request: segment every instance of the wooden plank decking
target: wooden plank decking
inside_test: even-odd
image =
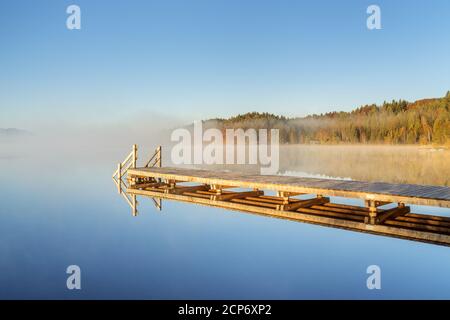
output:
[[[435,206],[450,208],[450,188],[442,186],[429,186],[406,184],[395,184],[376,182],[368,182],[325,179],[305,178],[275,175],[256,175],[234,172],[200,170],[165,167],[166,168],[151,167],[153,168],[133,168],[128,170],[128,175],[133,176],[157,178],[168,180],[192,182],[203,184],[278,191],[283,192],[310,194],[318,194],[328,196],[337,196],[393,203],[400,203]]]

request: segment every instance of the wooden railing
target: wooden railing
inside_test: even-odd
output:
[[[145,167],[162,167],[162,147],[160,146],[158,146],[153,155],[147,163],[146,163]]]
[[[136,168],[137,158],[137,149],[138,149],[136,144],[134,144],[131,153],[126,157],[124,161],[118,164],[118,167],[114,173],[112,177],[118,186],[119,190],[119,194],[121,191],[121,183],[118,183],[123,179],[121,178],[125,175],[129,168]]]
[[[125,181],[122,179],[130,168],[137,168],[137,158],[138,146],[134,144],[130,153],[125,159],[125,160],[119,163],[117,168],[115,172],[113,173],[112,178],[116,185],[118,189],[118,193],[122,195],[125,199],[132,209],[133,216],[137,216],[137,204],[136,195],[131,195],[123,190],[127,191],[129,181]],[[145,167],[162,167],[162,147],[158,146],[150,159],[146,164]],[[161,210],[162,205],[160,199],[153,199],[156,207]]]
[[[121,185],[119,194],[120,193],[126,201],[132,210],[132,214],[133,216],[137,216],[138,212],[137,210],[138,202],[136,198],[136,195],[132,195],[128,193],[123,191],[127,189],[127,186],[123,180],[120,180],[119,184]]]

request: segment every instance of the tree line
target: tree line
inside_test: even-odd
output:
[[[212,119],[204,122],[207,127],[217,127],[224,132],[228,128],[240,128],[245,129],[252,128],[279,129],[280,142],[284,144],[327,144],[350,143],[375,144],[429,144],[450,145],[450,90],[445,97],[419,100],[414,102],[408,102],[404,100],[385,102],[381,105],[365,105],[349,112],[332,112],[318,115],[316,114],[305,117],[289,118],[268,113],[253,112],[239,115],[226,119]]]

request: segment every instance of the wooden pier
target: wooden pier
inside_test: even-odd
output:
[[[136,214],[136,194],[153,198],[173,200],[224,208],[274,217],[375,234],[450,246],[450,217],[412,213],[409,205],[437,206],[450,209],[450,188],[439,186],[427,186],[415,185],[305,178],[274,175],[257,175],[242,173],[161,167],[161,147],[158,148],[152,158],[145,166],[136,167],[137,147],[135,146],[129,160],[133,163],[124,173],[120,164],[114,177],[126,175],[126,183],[119,182],[119,192],[123,193]],[[361,206],[334,203],[329,200],[333,196],[364,200]]]

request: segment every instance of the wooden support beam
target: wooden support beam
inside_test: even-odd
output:
[[[421,224],[425,224],[444,227],[450,228],[450,223],[448,222],[439,221],[432,219],[425,219],[410,217],[408,214],[404,216],[400,216],[396,217],[396,220],[401,221],[416,223]]]
[[[277,206],[277,210],[285,211],[289,211],[296,210],[300,208],[306,208],[314,205],[323,204],[329,202],[329,198],[327,197],[322,197],[320,198],[315,198],[306,200],[302,200],[297,202],[287,204],[279,205]]]
[[[165,183],[161,186],[161,189],[164,189],[164,192],[167,193],[172,193],[171,190],[175,189],[177,187],[176,183],[178,182],[177,180],[169,179],[167,179]]]
[[[135,181],[135,183],[139,184],[140,183],[147,183],[158,182],[158,179],[153,178],[149,177],[141,177],[133,175],[128,174],[127,179]]]
[[[137,183],[132,185],[128,188],[137,189],[153,188],[163,186],[167,185],[165,183],[157,182],[151,182],[147,183]]]
[[[366,218],[367,223],[372,224],[377,224],[377,219],[378,213],[381,211],[377,208],[380,206],[382,206],[390,203],[391,202],[380,201],[372,199],[368,199],[364,201],[369,210],[369,216],[367,220]]]
[[[261,198],[270,200],[274,200],[279,201],[282,199],[280,197],[274,196],[265,195],[260,197]],[[301,201],[298,199],[290,199],[290,201]]]
[[[177,180],[170,179],[166,182],[168,183],[170,187],[174,188],[176,186]]]
[[[297,212],[311,214],[322,216],[331,217],[340,219],[344,219],[348,221],[355,221],[362,222],[364,221],[364,217],[356,215],[340,213],[339,212],[325,211],[317,209],[313,209],[308,207],[306,208],[299,208],[295,211]]]
[[[165,193],[165,189],[163,189],[160,187],[148,187],[140,189],[133,188],[129,188],[129,190],[144,190],[157,192],[161,193]]]
[[[203,191],[208,189],[209,187],[206,185],[198,185],[196,186],[179,186],[171,188],[168,188],[167,191],[168,193],[177,194],[182,194],[185,192],[195,192],[201,190]]]
[[[369,208],[356,206],[342,204],[334,203],[327,203],[323,205],[329,207],[343,208],[341,209],[344,209],[357,210],[362,212],[366,214],[369,212]]]
[[[267,208],[276,209],[277,205],[275,204],[273,204],[261,202],[250,200],[237,198],[234,199],[230,199],[229,203],[230,202],[235,202],[250,205],[254,207]]]
[[[442,234],[450,235],[450,228],[440,227],[430,225],[426,225],[407,222],[402,221],[398,221],[394,219],[395,220],[389,220],[385,221],[385,225],[394,226],[405,227],[410,228],[416,230],[423,230],[430,231]]]
[[[367,216],[367,212],[363,212],[358,210],[358,207],[350,208],[352,209],[346,208],[344,208],[329,206],[325,203],[326,204],[318,205],[314,205],[309,208],[314,209],[318,209],[323,211],[327,211],[343,213],[349,214],[363,216],[361,217],[365,217]]]
[[[211,200],[220,201],[224,201],[234,199],[240,199],[249,197],[253,197],[262,195],[265,193],[262,191],[248,191],[246,192],[236,192],[218,195],[213,195],[211,196]]]
[[[217,195],[217,193],[212,191],[209,190],[211,189],[204,191],[200,190],[196,192],[202,194],[207,195]],[[223,190],[222,194],[227,194],[232,192],[224,191]]]
[[[434,216],[426,214],[409,213],[405,216],[410,217],[422,219],[428,219],[437,221],[441,221],[450,223],[450,217],[438,216]]]
[[[201,198],[210,200],[211,196],[212,195],[208,195],[197,192],[183,192],[182,196],[188,196],[196,198]]]
[[[279,198],[276,197],[276,199],[267,198],[264,196],[261,196],[257,197],[249,197],[246,199],[251,200],[252,200],[269,203],[275,204],[279,204],[277,205],[283,204],[283,201]]]
[[[390,209],[378,214],[376,218],[376,224],[381,224],[385,222],[386,220],[390,219],[394,219],[399,216],[404,215],[410,212],[410,207],[406,206],[400,206],[402,207],[398,207],[391,209]]]
[[[304,195],[305,193],[288,192],[282,191],[277,191],[277,198],[283,202],[283,204],[288,204],[290,201],[291,200],[290,197],[300,195]]]
[[[236,187],[223,185],[212,184],[210,189],[207,191],[213,192],[217,194],[222,194],[224,189],[234,188]]]

